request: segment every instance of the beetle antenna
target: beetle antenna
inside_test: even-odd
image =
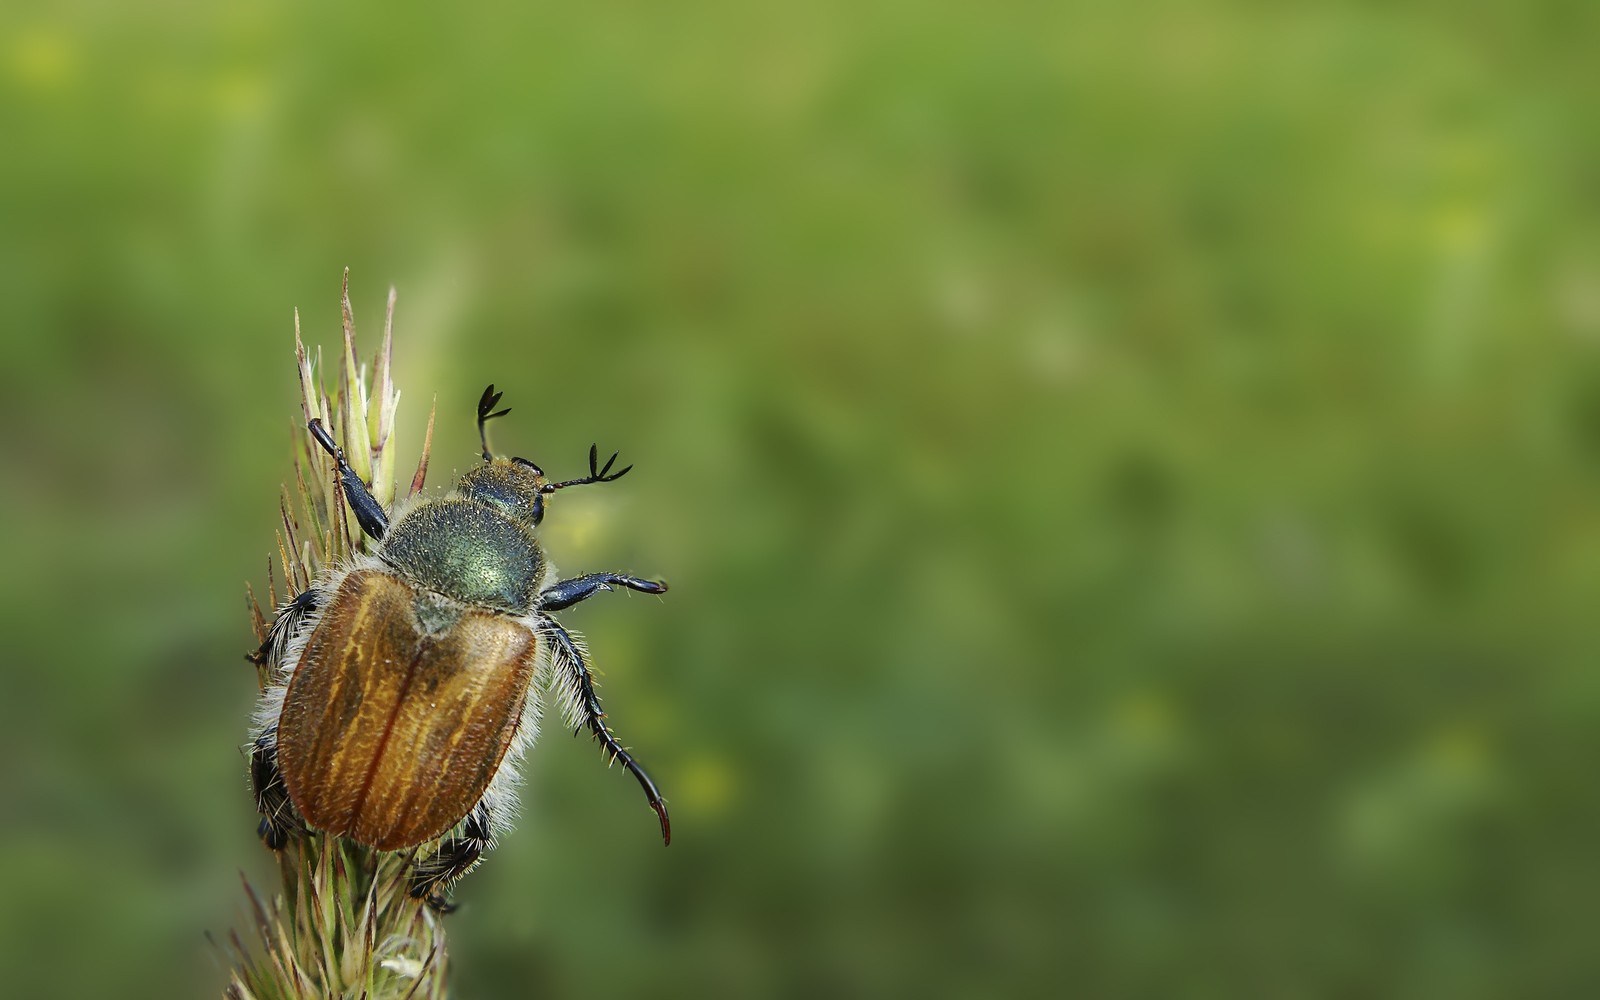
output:
[[[598,464],[598,452],[597,445],[591,445],[589,456],[589,475],[583,478],[543,486],[540,491],[547,494],[567,487],[614,481],[620,478],[633,468],[631,464],[614,473],[610,472],[620,453],[614,452],[602,468]]]
[[[503,416],[511,412],[509,407],[495,411],[494,407],[500,402],[503,392],[496,392],[492,382],[485,390],[479,402],[477,420],[484,461],[489,463],[494,459],[487,440],[486,422]]]

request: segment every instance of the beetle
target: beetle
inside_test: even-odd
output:
[[[446,496],[385,512],[318,418],[307,424],[312,437],[334,460],[344,496],[372,549],[325,573],[277,610],[263,645],[250,658],[269,666],[270,682],[260,698],[246,750],[262,840],[274,851],[283,848],[293,830],[316,829],[384,852],[424,848],[411,863],[408,891],[439,909],[449,909],[444,894],[507,831],[515,806],[516,765],[537,736],[541,705],[536,687],[545,686],[559,702],[575,732],[587,727],[610,762],[619,762],[637,780],[659,820],[664,845],[671,841],[669,814],[654,781],[613,735],[597,695],[584,643],[550,615],[617,586],[649,594],[665,593],[667,584],[610,571],[557,580],[536,536],[550,495],[569,487],[616,481],[633,467],[612,471],[617,454],[600,467],[597,447],[590,447],[588,476],[552,483],[531,460],[493,456],[485,424],[510,410],[494,410],[502,396],[491,383],[478,402],[478,427],[484,462],[466,472]]]

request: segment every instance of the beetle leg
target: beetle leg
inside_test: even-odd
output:
[[[467,816],[458,836],[449,837],[441,841],[431,857],[414,863],[411,870],[409,892],[412,897],[425,899],[429,906],[440,913],[447,913],[456,908],[445,897],[444,892],[478,863],[483,853],[493,845],[489,810],[485,802],[480,801]]]
[[[304,828],[291,804],[277,761],[276,728],[264,732],[254,740],[250,747],[250,775],[258,812],[262,815],[256,831],[268,848],[275,851],[280,850],[286,845],[290,832]]]
[[[365,484],[347,461],[342,450],[334,441],[319,419],[314,419],[308,422],[308,429],[320,446],[335,458],[344,494],[363,532],[374,540],[381,540],[388,527],[387,517],[381,505],[372,495]]]
[[[616,738],[604,721],[605,714],[595,691],[593,679],[581,649],[566,630],[552,619],[544,618],[540,627],[552,640],[555,646],[554,662],[563,675],[563,681],[569,685],[580,723],[588,727],[596,740],[600,742],[608,762],[620,762],[636,779],[645,793],[651,807],[659,818],[664,844],[670,844],[670,822],[665,804],[654,782]]]
[[[601,591],[611,591],[614,584],[645,593],[660,594],[668,589],[666,583],[646,580],[618,573],[594,573],[557,582],[540,593],[536,610],[545,611],[560,610],[571,606]]]
[[[281,607],[276,614],[266,638],[255,652],[245,655],[249,661],[258,665],[270,663],[274,666],[278,666],[288,641],[297,631],[307,615],[318,609],[319,601],[316,591],[308,589]]]

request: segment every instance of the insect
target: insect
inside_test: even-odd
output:
[[[549,495],[575,486],[616,481],[633,467],[612,471],[616,454],[601,467],[592,446],[587,477],[551,483],[537,465],[523,458],[497,458],[490,452],[486,427],[502,395],[489,385],[477,406],[483,463],[466,472],[448,495],[399,511],[392,522],[319,420],[310,420],[308,431],[335,460],[345,499],[374,548],[320,577],[277,611],[264,643],[251,658],[270,666],[272,681],[261,697],[247,750],[261,838],[272,850],[282,849],[292,830],[314,828],[386,852],[429,846],[411,863],[409,892],[447,910],[444,894],[507,829],[515,804],[516,764],[538,735],[540,685],[557,698],[575,732],[587,727],[610,762],[619,762],[637,779],[659,820],[664,843],[671,843],[668,811],[654,782],[615,737],[605,719],[582,642],[550,615],[617,586],[651,594],[665,593],[667,584],[606,571],[556,581],[536,537]]]

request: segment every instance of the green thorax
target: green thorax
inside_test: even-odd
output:
[[[468,604],[516,613],[531,611],[543,576],[543,558],[531,531],[491,505],[468,500],[446,499],[422,504],[390,527],[377,552],[378,556],[416,584]]]

